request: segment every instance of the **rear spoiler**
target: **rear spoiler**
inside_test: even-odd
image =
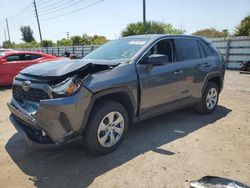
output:
[[[205,37],[202,37],[202,38],[204,41],[205,42],[208,44],[212,44],[212,41],[209,39]]]

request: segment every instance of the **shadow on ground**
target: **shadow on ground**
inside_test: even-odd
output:
[[[4,86],[0,86],[0,91],[10,90],[12,87],[12,85],[8,85]]]
[[[91,184],[95,178],[110,170],[111,170],[146,152],[151,151],[167,156],[176,154],[172,151],[168,151],[160,148],[159,147],[180,138],[184,137],[193,132],[205,126],[213,126],[213,123],[227,115],[231,110],[221,106],[218,107],[214,113],[210,115],[199,115],[191,109],[189,108],[163,115],[134,125],[130,129],[126,138],[121,146],[115,151],[104,156],[94,156],[86,153],[83,149],[82,140],[59,147],[39,150],[30,149],[23,141],[20,134],[16,134],[11,137],[5,147],[12,159],[25,174],[34,177],[31,179],[36,187],[85,187]]]

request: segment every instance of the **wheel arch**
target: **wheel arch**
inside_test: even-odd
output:
[[[217,84],[218,88],[219,86],[219,91],[220,93],[223,87],[223,78],[222,73],[218,71],[219,72],[214,72],[210,73],[206,76],[204,81],[203,84],[201,92],[201,94],[203,94],[206,88],[208,82],[212,82],[216,84]]]
[[[129,120],[130,124],[132,122],[134,117],[135,117],[137,109],[136,108],[137,106],[136,101],[133,95],[128,88],[124,87],[119,87],[115,88],[109,89],[102,91],[98,92],[92,96],[92,98],[88,108],[85,114],[82,125],[82,132],[84,131],[88,123],[89,118],[93,109],[95,105],[102,101],[106,100],[110,100],[115,101],[123,105],[127,111],[128,112]]]

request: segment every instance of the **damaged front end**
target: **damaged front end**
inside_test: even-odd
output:
[[[93,93],[84,86],[84,81],[91,78],[91,75],[103,71],[109,71],[113,67],[108,65],[97,65],[89,63],[80,68],[66,73],[62,75],[58,75],[58,71],[54,76],[43,76],[38,74],[27,74],[28,70],[19,74],[15,79],[13,83],[13,97],[8,104],[9,109],[12,113],[11,118],[12,122],[18,131],[23,131],[29,139],[38,144],[57,144],[66,142],[76,138],[76,137],[81,136],[85,125],[83,125]]]

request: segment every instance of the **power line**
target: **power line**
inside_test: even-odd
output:
[[[24,8],[20,11],[12,16],[8,17],[9,19],[13,19],[15,17],[20,17],[20,14],[24,13],[22,12],[26,13],[27,11],[26,10],[31,8],[32,6],[32,2],[28,3],[30,4],[26,4],[28,5],[24,7],[26,8]]]
[[[57,7],[57,8],[48,9],[44,11],[40,11],[41,14],[42,12],[41,16],[44,15],[45,15],[57,12],[68,8],[76,5],[81,3],[85,1],[86,0],[79,0],[81,1],[73,2],[71,1],[62,5]],[[68,6],[65,6],[66,5]],[[61,7],[63,8],[60,8]]]
[[[33,19],[34,19],[34,14],[33,16],[31,15],[27,17],[22,19],[17,22],[18,21],[14,22],[10,21],[11,25],[15,27],[16,26],[18,26],[24,24],[29,21]]]
[[[19,30],[20,27],[26,25],[31,25],[31,23],[35,22],[35,18],[33,16],[33,18],[19,24],[11,25],[10,27],[12,31],[15,30]]]
[[[14,29],[11,28],[11,32],[15,32],[20,31],[20,28],[22,26],[21,24],[20,27],[18,27],[17,27]],[[35,24],[36,22],[36,20],[34,20],[34,21],[26,23],[25,25],[26,25],[30,26]]]
[[[51,2],[51,0],[47,0],[43,1],[39,0],[37,1],[37,5],[48,4],[46,3]]]
[[[49,4],[47,3],[52,1],[50,0],[32,0],[34,1],[28,4],[24,7],[24,8],[14,15],[5,20],[1,21],[0,20],[0,25],[4,25],[4,21],[6,23],[8,34],[10,33],[9,26],[10,24],[11,32],[15,32],[20,31],[20,26],[25,25],[32,25],[36,23],[37,22],[39,30],[40,40],[42,40],[42,38],[39,20],[38,15],[37,6],[39,6],[39,11],[39,16],[43,16],[52,14],[61,13],[57,15],[43,18],[42,21],[45,21],[55,19],[59,17],[70,15],[88,8],[98,4],[104,1],[105,0],[99,0],[89,4],[83,7],[79,6],[82,3],[86,1],[87,0],[75,0],[67,1],[65,0],[54,2],[54,4]],[[78,6],[73,10],[63,13],[62,14],[62,10],[75,6],[76,5]],[[48,6],[41,6],[41,5],[45,4]],[[34,13],[37,19],[35,21]],[[43,13],[41,15],[40,12],[41,12]],[[34,7],[35,9],[35,13],[34,11]],[[34,6],[31,5],[33,4]],[[41,8],[42,11],[40,9]]]
[[[65,2],[65,0],[61,0],[61,1],[56,2],[52,4],[47,4],[46,6],[42,6],[38,5],[39,9],[39,12],[49,10],[47,8],[51,9],[54,8],[58,7],[58,5],[61,6],[60,4],[63,3],[63,5],[68,4],[66,3],[70,3],[76,0],[70,0]]]
[[[100,0],[98,1],[97,1],[86,6],[78,9],[76,9],[72,11],[62,14],[51,17],[49,17],[42,19],[44,21],[53,19],[67,15],[73,14],[80,11],[88,8],[100,3],[104,1],[105,0]]]

